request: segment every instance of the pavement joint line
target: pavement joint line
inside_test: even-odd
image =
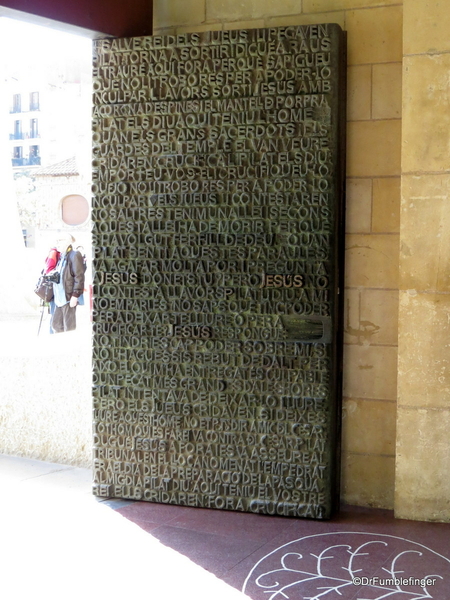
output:
[[[48,472],[35,475],[34,476],[23,479],[20,481],[29,481],[35,479],[62,472],[69,471],[76,469],[78,467],[69,466],[67,467],[53,470]]]

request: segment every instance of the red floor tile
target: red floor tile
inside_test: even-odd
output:
[[[146,521],[158,524],[163,524],[180,517],[187,511],[188,512],[193,509],[173,505],[152,503],[148,502],[136,502],[117,510],[117,512],[131,521],[135,522],[137,520],[145,522]]]
[[[162,525],[153,531],[152,535],[165,545],[183,554],[200,566],[218,576],[224,575],[244,559],[260,547],[259,541],[237,539],[229,536],[223,536],[166,525]]]
[[[450,575],[450,561],[422,545],[405,539],[374,532],[357,533],[340,531],[309,536],[292,541],[272,550],[260,558],[248,573],[242,590],[254,600],[275,597],[288,599],[307,598],[334,600],[366,600],[386,598],[408,598],[416,600],[429,597],[444,600],[449,589]],[[433,594],[427,597],[428,589]]]
[[[173,519],[170,524],[173,526],[225,536],[229,536],[235,539],[250,540],[259,541],[263,543],[277,536],[283,531],[288,531],[290,527],[289,521],[283,519],[270,517],[266,516],[235,512],[203,509],[197,509],[183,514]]]
[[[395,519],[392,511],[344,506],[331,521],[319,521],[266,516],[243,513],[137,502],[117,510],[121,515],[134,522],[165,545],[177,551],[237,589],[243,590],[250,600],[378,600],[386,598],[390,600],[413,600],[425,598],[439,600],[450,600],[450,524],[425,523]],[[404,580],[396,588],[385,581],[396,577]],[[435,579],[432,585],[420,586],[428,578]],[[357,577],[363,577],[365,585],[357,585]],[[406,581],[409,577],[419,579],[419,583]]]

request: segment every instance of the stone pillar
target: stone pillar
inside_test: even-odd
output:
[[[446,5],[438,0],[404,0],[403,122],[400,278],[399,347],[396,483],[395,508],[397,517],[421,520],[450,521],[450,516],[450,358],[450,175],[449,171],[450,89],[450,40],[448,33],[450,18]]]
[[[347,186],[346,209],[347,213],[345,270],[346,274],[344,325],[345,330],[343,403],[342,476],[343,502],[392,509],[394,504],[395,438],[397,382],[397,338],[399,226],[401,157],[402,10],[398,6],[362,8],[345,12],[345,23],[348,37]]]

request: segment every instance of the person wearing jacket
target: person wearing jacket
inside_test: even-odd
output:
[[[55,333],[71,331],[76,329],[76,311],[77,305],[83,303],[83,296],[85,276],[85,269],[83,255],[78,251],[73,249],[72,244],[74,240],[70,234],[62,234],[56,243],[56,248],[60,254],[59,260],[56,269],[60,274],[60,279],[59,283],[53,283],[55,308],[51,323],[51,327]]]

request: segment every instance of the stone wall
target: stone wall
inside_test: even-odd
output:
[[[405,0],[404,41],[403,132],[400,275],[399,350],[397,436],[396,515],[407,519],[450,521],[450,480],[448,476],[450,464],[450,376],[449,372],[450,306],[450,253],[448,240],[449,222],[449,195],[450,189],[448,132],[450,124],[449,100],[450,40],[448,34],[449,16],[445,6],[437,1],[424,3],[417,0]]]

